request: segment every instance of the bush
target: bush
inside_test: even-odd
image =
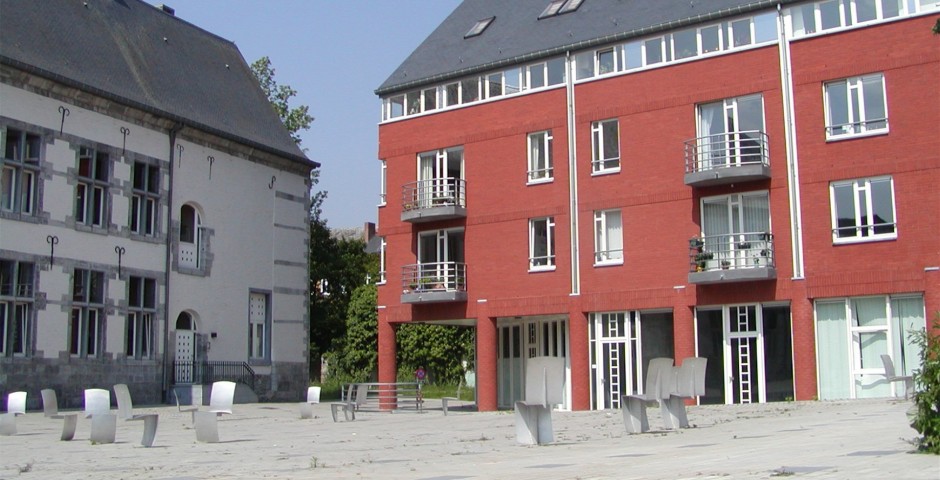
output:
[[[915,440],[918,450],[935,454],[940,454],[940,334],[940,312],[937,312],[932,331],[919,331],[911,334],[920,348],[920,368],[914,371],[913,377],[915,386],[913,395],[914,407],[913,421],[911,425],[921,436]]]

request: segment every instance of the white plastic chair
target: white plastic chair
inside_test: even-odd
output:
[[[902,382],[904,385],[904,393],[905,399],[909,398],[910,393],[913,391],[913,376],[900,376],[896,375],[896,371],[891,357],[886,354],[882,354],[881,357],[884,367],[886,380],[890,383],[897,382]]]
[[[133,410],[133,405],[129,390],[126,384],[116,384],[113,388],[115,392],[118,408],[118,416],[126,421],[136,421],[140,420],[144,421],[144,431],[141,440],[141,445],[148,447],[152,446],[157,428],[158,422],[158,414],[154,413],[134,415]]]
[[[73,439],[77,424],[78,413],[72,413],[62,414],[58,411],[56,391],[49,389],[43,389],[41,393],[43,404],[44,416],[48,418],[59,419],[64,419],[62,434],[61,432],[60,440],[65,441],[69,441]]]
[[[86,389],[84,392],[84,409],[86,418],[91,418],[91,435],[90,439],[93,444],[114,443],[116,432],[116,422],[117,416],[110,412],[110,391],[103,389]]]
[[[0,416],[0,435],[8,436],[17,434],[16,417],[20,415],[24,415],[26,411],[26,400],[27,394],[24,390],[8,393],[7,402],[7,411]]]
[[[236,383],[229,381],[215,381],[212,385],[209,408],[207,411],[193,411],[194,425],[196,431],[197,441],[209,443],[215,443],[219,442],[218,428],[218,417],[224,414],[232,414],[232,408]]]
[[[524,444],[545,444],[553,441],[553,429],[551,411],[554,406],[563,402],[565,389],[565,361],[563,357],[542,356],[529,358],[526,362],[526,371],[525,400],[514,403],[517,442]]]
[[[649,431],[649,423],[646,409],[648,404],[656,404],[669,397],[674,389],[675,375],[672,358],[651,358],[648,368],[646,379],[646,387],[643,394],[622,395],[622,413],[625,426],[628,433],[641,433]]]
[[[313,404],[320,404],[320,397],[321,387],[317,386],[311,386],[307,388],[306,401],[300,404],[300,414],[302,419],[309,419],[313,417]]]
[[[686,399],[694,398],[705,394],[705,375],[707,359],[702,357],[690,357],[683,359],[681,366],[677,368],[676,378],[674,391],[663,402],[663,416],[665,425],[667,429],[685,428],[689,427],[685,403]]]

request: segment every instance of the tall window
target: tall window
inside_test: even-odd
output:
[[[0,260],[0,357],[9,355],[22,356],[29,354],[31,343],[31,330],[34,295],[34,263],[9,260]]]
[[[610,120],[592,122],[592,173],[612,173],[620,170],[619,122],[615,119]]]
[[[712,254],[705,267],[706,269],[723,268],[743,268],[765,266],[764,261],[767,251],[771,247],[769,234],[770,225],[769,194],[765,191],[711,197],[702,199],[702,234],[704,238],[704,251]]]
[[[888,131],[887,109],[884,78],[883,74],[878,73],[825,83],[826,116],[826,133],[828,139]]]
[[[129,358],[144,359],[152,358],[153,353],[154,330],[153,325],[156,314],[156,279],[132,276],[128,282],[128,308],[125,343],[125,353]]]
[[[884,368],[880,357],[884,354],[891,356],[897,375],[910,375],[919,364],[919,347],[911,340],[910,333],[914,331],[923,331],[926,327],[924,298],[919,295],[906,296],[882,296],[819,300],[815,302],[815,310],[820,399],[825,400],[848,398],[879,397],[890,395],[892,386],[884,380]]]
[[[410,195],[406,195],[406,202],[410,201],[423,208],[447,205],[465,206],[463,147],[455,147],[441,150],[422,153],[418,155],[418,180],[414,192]]]
[[[155,234],[156,226],[156,213],[159,200],[159,182],[160,172],[159,167],[135,161],[132,174],[133,180],[130,210],[130,228],[132,232],[142,235],[151,236]]]
[[[699,105],[697,109],[698,113],[698,125],[697,154],[693,160],[697,163],[693,166],[698,171],[766,162],[766,152],[762,95],[757,94],[727,99]]]
[[[620,210],[607,210],[603,211],[596,211],[594,215],[595,235],[595,264],[619,264],[623,263],[623,237],[621,215]]]
[[[542,218],[530,219],[529,224],[529,270],[554,269],[555,259],[554,230],[555,226],[553,217],[546,217]]]
[[[387,200],[387,165],[385,160],[380,161],[380,201],[379,206],[385,205]]]
[[[104,273],[99,271],[76,269],[73,274],[72,297],[72,306],[69,330],[69,351],[71,355],[86,357],[94,357],[98,355],[101,347],[101,339],[105,297],[105,290]]]
[[[386,237],[382,236],[380,239],[380,249],[379,282],[382,283],[386,282],[386,256],[387,242]]]
[[[180,214],[180,229],[178,251],[178,263],[179,267],[198,270],[204,267],[206,254],[205,249],[204,228],[202,227],[200,215],[192,205],[186,204],[181,207]]]
[[[249,358],[256,360],[264,360],[269,358],[269,332],[269,299],[268,295],[264,293],[252,292],[249,299]]]
[[[552,180],[553,176],[552,143],[553,139],[551,130],[533,133],[528,134],[528,181],[532,183]]]
[[[34,214],[41,149],[41,139],[39,135],[31,134],[8,128],[3,135],[4,153],[2,160],[2,172],[0,172],[0,210],[24,214]]]
[[[106,227],[106,222],[105,216],[106,212],[109,180],[109,158],[107,154],[87,147],[81,147],[79,152],[78,167],[78,183],[76,187],[76,221],[81,224],[97,227]]]
[[[897,237],[893,183],[892,177],[879,177],[873,178],[834,182],[830,184],[830,190],[832,210],[833,239],[835,243],[869,240],[892,239]]]

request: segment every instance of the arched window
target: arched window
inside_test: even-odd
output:
[[[178,263],[180,267],[195,269],[199,269],[203,268],[204,264],[205,249],[203,243],[203,232],[200,215],[192,205],[186,204],[181,207],[180,214],[180,230],[178,254]]]

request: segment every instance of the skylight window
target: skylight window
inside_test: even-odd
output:
[[[495,18],[495,16],[480,20],[465,34],[464,38],[468,38],[480,35],[493,21]]]
[[[552,0],[539,16],[538,19],[542,19],[575,11],[580,7],[584,0]]]

